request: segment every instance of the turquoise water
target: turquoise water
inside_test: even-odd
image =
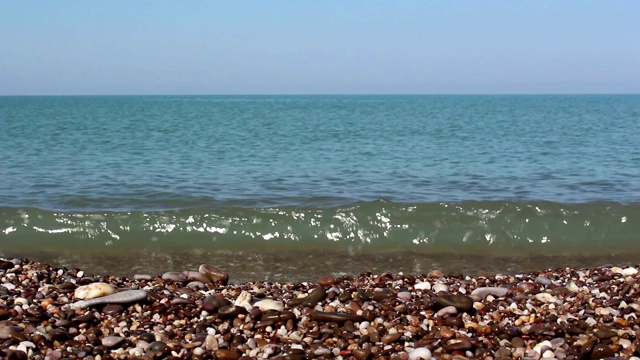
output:
[[[389,254],[415,257],[414,264],[440,254],[498,257],[566,256],[587,259],[606,254],[639,254],[640,226],[640,96],[134,96],[112,97],[0,97],[0,251],[6,254],[28,254],[37,250],[71,264],[71,254],[85,254],[99,264],[96,254],[120,256],[140,252],[154,252],[173,260],[182,252],[218,259],[219,254],[295,254],[279,262],[299,262],[299,254],[345,256],[355,263]],[[483,270],[485,261],[475,263],[476,270]]]

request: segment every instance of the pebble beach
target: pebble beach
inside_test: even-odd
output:
[[[472,276],[434,269],[424,274],[363,273],[357,276],[326,276],[299,283],[246,282],[232,283],[224,269],[204,263],[197,269],[125,277],[87,274],[80,269],[70,269],[23,259],[0,259],[0,356],[7,359],[120,359],[131,358],[154,359],[400,359],[405,360],[432,359],[598,359],[609,358],[636,359],[640,352],[638,313],[640,309],[637,266],[604,266],[586,269],[563,268],[511,275],[496,274]]]

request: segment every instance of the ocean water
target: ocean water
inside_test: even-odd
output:
[[[640,261],[640,95],[514,96],[188,96],[0,97],[0,255],[28,257],[93,271],[123,274],[182,270],[207,261],[231,272],[232,279],[309,280],[322,274],[373,271],[425,272],[433,268],[471,273],[524,271],[563,266],[593,266]]]

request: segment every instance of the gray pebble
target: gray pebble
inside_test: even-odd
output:
[[[126,340],[122,337],[118,336],[107,336],[102,339],[102,345],[107,348],[112,348],[117,346],[123,343]]]
[[[162,279],[165,280],[173,281],[178,282],[186,282],[188,279],[186,275],[182,273],[178,272],[166,272],[162,275]]]
[[[545,286],[548,286],[552,284],[552,281],[548,278],[544,276],[537,276],[535,280],[536,282]]]
[[[499,297],[505,296],[508,291],[508,289],[507,288],[499,287],[484,287],[480,288],[474,289],[471,295],[477,295],[483,299],[487,297],[489,295],[491,295]]]
[[[75,310],[85,308],[96,305],[103,304],[124,303],[128,303],[140,301],[146,299],[147,295],[146,291],[142,290],[129,290],[127,291],[119,292],[114,294],[88,300],[84,300],[76,302],[71,304],[71,308]]]

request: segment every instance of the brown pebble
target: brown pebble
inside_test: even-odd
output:
[[[271,321],[275,322],[282,321],[286,321],[296,319],[296,317],[294,313],[290,311],[284,311],[280,312],[274,311],[270,311],[266,313],[261,317],[261,321],[265,322],[266,321]]]
[[[603,328],[595,331],[594,334],[600,339],[608,339],[615,336],[618,336],[618,334],[615,330],[607,328]]]
[[[308,307],[313,307],[319,302],[323,300],[326,296],[326,290],[323,286],[319,286],[306,296],[302,298],[298,298],[290,300],[287,304],[288,307],[291,307],[300,305]]]
[[[438,270],[432,270],[427,274],[427,278],[432,279],[442,278],[444,275],[444,273],[442,271]]]
[[[217,283],[227,284],[229,279],[228,274],[221,270],[213,266],[206,264],[201,264],[198,271],[208,277],[212,282]]]
[[[614,356],[615,354],[613,350],[605,343],[599,343],[594,346],[594,347],[590,357],[591,360],[595,360],[609,358]]]
[[[467,350],[471,348],[472,346],[471,342],[468,339],[464,338],[461,338],[457,339],[452,339],[447,341],[445,347],[448,351],[463,350]]]
[[[240,358],[241,354],[234,350],[224,349],[219,349],[215,351],[216,359],[221,360],[237,360]]]
[[[72,322],[81,323],[85,323],[90,322],[96,320],[95,316],[90,312],[84,315],[78,316],[77,316],[70,320],[74,321]]]
[[[204,310],[211,313],[214,312],[218,311],[220,308],[231,305],[230,301],[224,298],[213,296],[209,296],[203,301],[202,310]]]
[[[524,348],[525,344],[524,340],[520,337],[513,337],[515,338],[511,339],[511,346],[515,348]]]
[[[236,317],[241,314],[246,314],[247,312],[246,308],[245,308],[241,306],[232,305],[228,305],[223,307],[218,310],[218,316],[222,319],[231,319]]]
[[[313,311],[311,315],[312,320],[318,321],[337,322],[345,322],[349,320],[356,322],[361,322],[365,320],[362,316],[354,314],[342,313],[337,312],[333,312]]]
[[[453,306],[460,312],[465,312],[470,311],[473,307],[474,300],[468,296],[460,294],[447,294],[445,295],[439,295],[434,298],[435,302],[442,307]]]
[[[354,332],[356,329],[353,322],[350,320],[349,320],[345,322],[344,327],[346,331],[350,332]]]
[[[376,301],[376,302],[380,302],[386,299],[392,299],[396,298],[396,294],[390,289],[383,289],[385,290],[378,291],[373,294],[372,299]]]
[[[336,278],[332,276],[321,276],[319,280],[319,284],[323,286],[331,286],[336,284],[337,282]]]
[[[102,312],[103,313],[107,315],[116,315],[120,313],[124,310],[124,306],[117,304],[110,304],[103,307]]]
[[[369,358],[371,354],[371,349],[367,347],[363,348],[359,348],[352,350],[353,355],[356,359],[360,360],[364,360]]]
[[[387,334],[383,336],[382,335],[381,341],[385,344],[389,344],[398,340],[402,335],[398,333],[394,333],[396,334]]]

